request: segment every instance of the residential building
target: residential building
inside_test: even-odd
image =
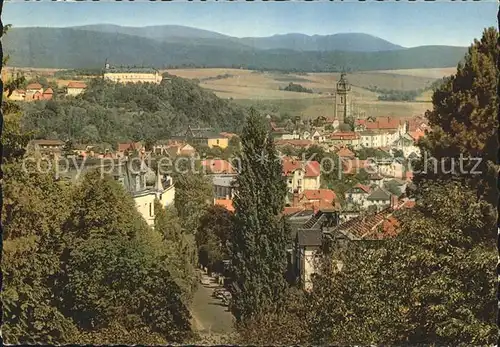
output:
[[[32,84],[28,84],[26,88],[26,97],[28,98],[32,98],[34,94],[38,92],[38,93],[42,94],[43,92],[43,88],[41,84],[37,83],[30,83]]]
[[[17,89],[12,92],[12,93],[8,98],[9,100],[16,101],[25,101],[26,99],[26,91],[22,89]]]
[[[322,230],[299,230],[296,237],[296,262],[297,266],[296,270],[298,274],[300,284],[303,290],[310,291],[312,288],[312,279],[315,273],[317,273],[318,263],[322,254],[323,234]]]
[[[415,132],[414,134],[406,133],[399,136],[391,145],[392,150],[400,150],[403,152],[403,156],[406,158],[410,157],[413,154],[419,157],[420,153],[420,147],[416,146],[416,142],[419,138],[423,136],[420,132]]]
[[[316,190],[320,188],[320,164],[316,161],[303,162],[296,160],[285,159],[282,164],[283,166],[283,175],[286,180],[288,191],[291,193],[297,192],[301,194],[303,190]]]
[[[361,206],[365,206],[367,197],[369,196],[371,192],[371,188],[368,186],[359,183],[350,189],[346,191],[345,196],[345,201],[348,203],[355,204]]]
[[[37,153],[44,155],[61,155],[63,148],[65,144],[64,142],[59,140],[53,140],[41,139],[37,140],[31,140],[28,147],[32,149]]]
[[[369,180],[370,186],[376,186],[381,187],[383,184],[383,178],[380,174],[376,173],[371,173],[369,176]]]
[[[125,154],[127,152],[144,152],[144,148],[141,142],[130,142],[126,143],[118,143],[117,147],[117,151],[121,154]]]
[[[355,153],[346,147],[341,147],[336,153],[339,158],[348,159],[355,159]]]
[[[236,175],[232,174],[220,174],[216,175],[211,175],[214,192],[214,197],[217,199],[230,199],[234,198],[235,191]]]
[[[107,63],[103,77],[107,80],[118,83],[154,83],[158,84],[162,82],[162,77],[158,70],[152,68],[134,67],[110,67]]]
[[[320,132],[316,130],[311,136],[311,139],[315,142],[321,143],[325,141],[325,136],[323,136]]]
[[[219,147],[223,149],[227,148],[229,144],[229,138],[213,131],[209,128],[191,128],[189,125],[187,131],[183,134],[179,136],[176,136],[172,139],[177,140],[184,141],[192,145],[199,145],[206,146],[210,148]]]
[[[73,82],[69,82],[66,88],[66,95],[71,96],[75,96],[79,95],[84,92],[87,87],[87,86],[85,83],[81,82],[75,82],[71,81]]]
[[[392,194],[388,192],[388,191],[381,187],[375,187],[372,192],[366,197],[364,205],[365,208],[369,208],[371,206],[375,206],[375,207],[377,211],[381,210],[386,207],[391,205],[391,200]]]
[[[334,132],[329,135],[327,139],[328,142],[332,145],[339,145],[343,146],[350,145],[354,147],[355,147],[361,144],[361,137],[359,133],[353,132],[342,132],[338,131],[340,132]]]

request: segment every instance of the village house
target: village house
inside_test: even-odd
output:
[[[416,146],[416,141],[421,137],[419,132],[415,132],[413,136],[409,133],[402,134],[392,143],[391,148],[393,150],[399,150],[403,152],[403,157],[407,158],[413,155],[420,156],[420,150],[418,146]]]
[[[74,82],[72,81],[71,83],[70,81],[66,87],[66,95],[69,96],[75,96],[79,95],[84,92],[87,87],[87,86],[85,83],[81,82]]]
[[[173,158],[180,156],[185,157],[192,157],[196,155],[196,149],[192,146],[186,143],[175,141],[167,140],[169,141],[160,141],[155,144],[152,148],[152,153],[158,155],[166,155]]]
[[[288,191],[290,193],[296,192],[301,193],[305,190],[316,190],[320,188],[320,166],[319,162],[315,161],[302,162],[297,160],[287,158],[282,162],[283,168],[283,175],[286,180]]]
[[[372,189],[368,186],[359,183],[350,189],[346,191],[345,196],[345,201],[348,203],[356,204],[360,206],[364,206],[367,198],[370,194]]]
[[[397,158],[394,159],[389,161],[389,163],[385,165],[378,163],[378,172],[383,176],[395,178],[403,178],[404,176],[405,169],[401,159]]]
[[[187,130],[184,134],[171,138],[174,140],[183,141],[188,143],[192,145],[199,145],[206,146],[210,148],[219,147],[223,149],[227,148],[229,144],[229,138],[213,131],[209,128],[191,128],[189,125]]]
[[[317,129],[311,136],[311,138],[314,142],[321,143],[325,141],[325,136],[323,136]]]
[[[214,195],[215,199],[230,199],[234,198],[235,191],[236,175],[234,174],[217,174],[211,175],[213,190],[214,188]]]
[[[40,139],[38,140],[33,140],[28,144],[28,148],[39,154],[44,155],[60,156],[62,152],[63,148],[65,144],[64,142],[59,140],[54,140]]]
[[[16,101],[25,101],[26,97],[26,91],[22,89],[15,89],[12,93],[8,98],[9,100]]]
[[[336,151],[336,154],[339,158],[344,159],[350,159],[352,160],[356,158],[355,153],[346,147],[342,147]]]
[[[390,205],[394,202],[393,199],[398,198],[394,196],[384,188],[380,187],[375,187],[372,191],[366,198],[364,202],[364,208],[371,208],[375,209],[379,211]]]
[[[383,183],[383,177],[378,173],[372,173],[370,174],[369,175],[369,182],[370,186],[375,186],[382,187]]]
[[[349,145],[355,147],[359,146],[361,142],[361,137],[359,133],[353,132],[333,132],[328,136],[327,141],[328,141],[330,145],[340,145],[344,146]]]
[[[155,172],[147,166],[145,162],[140,160],[131,160],[126,158],[112,159],[103,161],[97,158],[92,159],[81,159],[70,163],[71,166],[64,175],[63,179],[68,179],[73,182],[77,182],[89,171],[98,168],[102,173],[110,176],[116,181],[121,184],[124,188],[132,197],[138,211],[150,227],[154,227],[155,212],[154,205],[156,198],[164,208],[174,203],[175,195],[175,188],[172,178],[159,172]]]
[[[30,83],[32,84],[28,84],[26,88],[26,94],[27,98],[32,98],[33,95],[38,92],[38,93],[42,94],[43,92],[43,88],[41,84],[37,83]]]

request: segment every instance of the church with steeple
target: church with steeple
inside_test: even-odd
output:
[[[334,113],[335,119],[342,123],[346,123],[346,120],[352,117],[352,103],[350,91],[351,91],[351,87],[348,81],[347,82],[346,74],[342,72],[341,77],[336,86],[335,96]]]

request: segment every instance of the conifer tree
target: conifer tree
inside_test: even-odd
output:
[[[421,180],[448,179],[453,177],[478,187],[478,197],[484,198],[491,203],[496,204],[496,193],[495,184],[497,172],[496,160],[497,152],[491,149],[498,147],[498,98],[497,91],[498,69],[496,65],[498,58],[498,31],[492,27],[485,30],[480,40],[475,40],[465,57],[463,62],[458,65],[456,74],[447,78],[443,84],[436,90],[433,96],[433,110],[425,113],[433,130],[423,139],[421,145],[422,150],[432,157],[432,161],[428,162],[427,169],[419,167],[424,173],[415,176],[415,182],[418,186]],[[461,155],[466,158],[470,157],[477,158],[471,161],[460,159]],[[459,169],[460,161],[464,170]],[[455,167],[451,171],[453,162]]]
[[[259,314],[279,309],[286,286],[284,274],[286,270],[286,245],[288,234],[288,229],[285,222],[280,216],[284,203],[286,192],[286,186],[282,176],[282,169],[273,142],[268,133],[261,117],[252,109],[242,136],[241,171],[237,179],[237,193],[234,199],[235,213],[230,249],[234,281],[238,287],[233,298],[232,311],[236,318],[237,322],[242,322],[246,319]]]

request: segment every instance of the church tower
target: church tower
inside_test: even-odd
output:
[[[346,124],[346,120],[351,117],[351,97],[350,93],[351,87],[349,83],[346,78],[346,74],[342,73],[340,79],[337,84],[336,88],[335,99],[335,119],[336,119]]]

